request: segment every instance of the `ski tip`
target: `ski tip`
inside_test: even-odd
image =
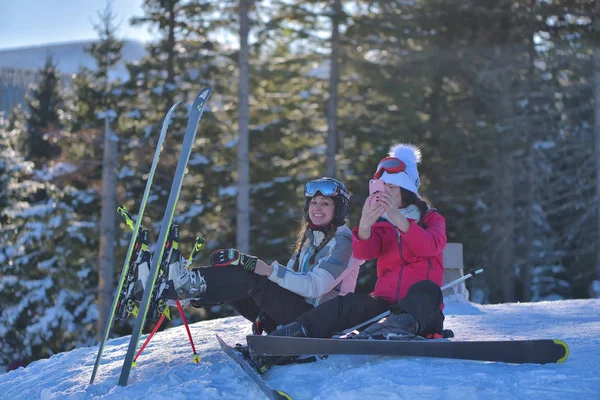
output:
[[[277,393],[277,398],[279,399],[292,400],[292,397],[288,394],[287,393],[280,390],[276,390],[275,392]]]
[[[556,339],[552,339],[554,343],[563,347],[565,352],[565,355],[561,358],[557,360],[557,363],[563,363],[568,357],[570,352],[568,346],[564,341]]]
[[[170,117],[181,102],[181,100],[178,100],[171,106],[166,115],[166,117]]]
[[[206,103],[212,92],[212,87],[209,86],[204,88],[197,94],[192,104],[192,109],[200,114],[200,118],[199,116],[197,120],[199,122],[201,116],[204,110]]]
[[[221,347],[226,346],[228,346],[221,337],[217,334],[215,334],[215,336]]]
[[[198,93],[197,98],[201,98],[201,99],[205,100],[209,97],[212,92],[212,87],[208,86],[206,87],[205,87]]]

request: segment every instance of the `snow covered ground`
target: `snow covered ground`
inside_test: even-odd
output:
[[[550,338],[563,339],[570,347],[570,355],[566,363],[547,365],[520,365],[439,359],[362,356],[332,356],[322,361],[273,368],[264,375],[270,386],[287,391],[294,399],[533,399],[600,399],[600,299],[515,304],[487,305],[452,303],[446,305],[446,327],[455,330],[456,340],[476,340]],[[129,337],[108,341],[95,383],[88,385],[98,347],[81,348],[32,363],[28,367],[0,375],[0,399],[263,399],[263,395],[235,362],[221,352],[214,335],[218,334],[231,344],[243,341],[246,334],[250,333],[250,324],[240,316],[197,323],[190,327],[197,349],[203,360],[198,364],[191,363],[192,353],[183,327],[177,327],[157,334],[138,361],[138,365],[132,371],[127,388],[116,385]]]

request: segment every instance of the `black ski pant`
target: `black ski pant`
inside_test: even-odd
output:
[[[264,328],[268,331],[274,330],[276,326],[288,324],[304,313],[314,308],[314,306],[306,302],[305,298],[281,287],[264,276],[249,272],[239,267],[210,267],[197,269],[206,281],[206,292],[202,294],[200,299],[191,301],[193,307],[202,307],[215,304],[226,303],[233,307],[241,315],[253,322],[261,312],[267,316]]]
[[[409,313],[419,322],[419,335],[427,335],[431,333],[442,333],[444,317],[440,309],[443,297],[440,287],[431,281],[419,281],[410,287],[406,296],[396,304],[391,304],[385,300],[368,295],[351,293],[332,299],[301,315],[296,321],[307,327],[312,337],[328,338],[337,333],[366,321],[388,310],[394,313]]]

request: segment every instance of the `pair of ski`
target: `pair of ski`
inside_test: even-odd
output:
[[[566,343],[560,340],[551,339],[502,341],[463,341],[439,339],[425,339],[418,337],[413,339],[397,340],[355,339],[348,338],[338,339],[305,338],[251,335],[247,339],[249,354],[260,356],[276,356],[323,355],[343,354],[348,355],[369,355],[440,358],[498,362],[515,363],[533,363],[540,364],[565,362],[569,354],[569,349]],[[271,388],[257,371],[247,356],[230,347],[217,335],[220,346],[228,355],[236,361],[265,394],[269,399],[292,399],[284,392]]]
[[[147,279],[143,295],[119,379],[118,384],[126,387],[139,341],[152,301],[153,289],[157,281],[166,244],[170,234],[175,209],[181,190],[185,174],[200,121],[208,99],[212,92],[212,88],[208,87],[200,91],[192,103],[180,153],[167,204],[161,225],[159,237],[157,243],[157,250],[152,260]],[[96,358],[90,382],[92,384],[96,376],[103,350],[114,322],[119,302],[129,271],[132,256],[140,231],[142,220],[160,155],[170,121],[175,110],[180,102],[176,102],[169,110],[164,118],[153,161],[151,167],[128,249],[115,295]]]

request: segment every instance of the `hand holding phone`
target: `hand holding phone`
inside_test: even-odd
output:
[[[371,179],[369,182],[369,194],[371,195],[378,192],[383,192],[385,189],[384,181],[380,179]],[[370,201],[370,205],[372,205],[379,200],[379,196],[373,196]]]

